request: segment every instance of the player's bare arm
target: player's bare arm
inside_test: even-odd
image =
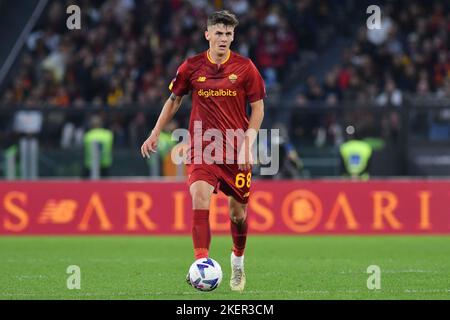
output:
[[[249,104],[251,107],[251,115],[249,121],[249,126],[246,132],[244,142],[240,150],[238,158],[238,166],[240,170],[249,170],[253,161],[253,158],[251,153],[252,147],[256,140],[256,138],[264,117],[264,103],[262,99]]]
[[[141,153],[144,158],[146,157],[149,158],[151,153],[155,153],[157,146],[161,130],[173,117],[181,106],[182,98],[181,96],[176,96],[173,92],[165,103],[155,126],[146,140],[141,147]]]

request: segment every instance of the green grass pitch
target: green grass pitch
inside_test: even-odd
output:
[[[243,293],[234,293],[229,290],[231,236],[213,235],[210,256],[220,263],[224,272],[223,281],[217,290],[207,293],[197,291],[186,284],[184,280],[189,266],[193,262],[192,241],[189,236],[137,237],[0,237],[0,299],[203,299],[251,299],[445,299],[450,299],[450,237],[446,236],[361,236],[250,236],[247,243],[246,260],[247,286]],[[78,265],[81,270],[81,290],[69,290],[65,284],[70,275],[65,272],[69,265]],[[381,270],[381,289],[371,290],[367,289],[368,265],[378,265]]]

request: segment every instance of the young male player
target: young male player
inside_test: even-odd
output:
[[[191,141],[190,160],[188,167],[188,180],[194,213],[192,231],[195,259],[208,257],[211,237],[209,222],[210,197],[220,189],[228,196],[233,244],[233,250],[231,254],[231,264],[232,270],[230,286],[233,291],[242,291],[245,285],[244,256],[248,227],[247,220],[247,205],[250,193],[252,156],[250,152],[263,119],[265,90],[263,79],[251,60],[230,51],[230,45],[234,38],[234,29],[238,24],[236,17],[227,11],[218,11],[208,17],[205,37],[209,42],[209,50],[189,58],[182,63],[169,87],[172,93],[170,97],[165,103],[157,122],[149,137],[142,145],[141,152],[144,157],[149,157],[150,152],[155,152],[161,129],[174,115],[180,107],[183,96],[192,91],[192,108],[189,129],[191,139],[203,134],[209,129],[216,129],[224,135],[221,144],[223,157],[221,161],[210,162],[203,158],[203,151],[211,141]],[[226,139],[227,130],[241,130],[240,144]],[[200,143],[202,150],[200,158],[193,148],[196,143]],[[251,107],[251,115],[249,120],[246,111],[247,102]],[[227,154],[227,148],[232,152]]]

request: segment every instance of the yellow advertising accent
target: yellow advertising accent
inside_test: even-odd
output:
[[[313,193],[309,191],[300,189],[302,190],[296,190],[288,194],[283,201],[281,212],[283,220],[287,227],[296,232],[303,233],[313,230],[319,224],[322,214],[322,204],[319,198]]]
[[[430,209],[429,203],[431,195],[431,192],[427,191],[419,191],[418,194],[420,201],[420,218],[419,229],[422,230],[430,230],[432,229],[432,225],[430,222],[430,213],[429,209]]]
[[[382,230],[386,228],[383,222],[385,220],[388,222],[389,226],[396,230],[402,229],[402,224],[398,221],[394,215],[394,210],[397,208],[398,202],[397,196],[394,193],[386,191],[376,191],[372,193],[373,201],[374,217],[374,221],[371,227],[375,230]]]
[[[268,208],[273,205],[273,195],[271,192],[259,191],[255,191],[252,196],[249,200],[249,209],[253,211],[255,215],[261,216],[263,218],[263,222],[259,222],[254,219],[249,219],[249,226],[252,230],[259,231],[267,231],[274,226],[274,213]],[[265,207],[261,202],[265,202],[269,207]]]
[[[15,223],[9,219],[5,217],[3,227],[4,225],[5,230],[14,232],[18,232],[22,231],[27,228],[29,221],[28,213],[13,202],[14,200],[18,200],[20,202],[25,206],[28,200],[26,194],[21,192],[15,191],[11,191],[13,192],[8,192],[5,196],[3,201],[5,210],[8,212],[19,221]]]
[[[157,227],[155,223],[148,217],[147,212],[149,212],[153,204],[152,199],[147,193],[143,192],[126,192],[127,204],[127,218],[126,231],[134,231],[138,230],[138,220],[140,220],[146,230],[155,230]],[[141,204],[138,207],[138,201]]]
[[[272,187],[252,191],[248,204],[250,230],[255,232],[296,233],[351,233],[355,231],[372,234],[397,231],[397,233],[415,232],[422,233],[445,232],[448,195],[430,186],[420,186],[409,192],[373,189],[362,192],[357,195],[344,188],[336,188],[329,191],[313,186],[314,193],[303,185],[303,189],[291,189],[281,192]],[[161,190],[154,188],[142,188],[133,186],[122,189],[119,199],[110,204],[110,193],[102,189],[103,199],[100,192],[63,194],[61,199],[57,199],[49,192],[48,199],[39,199],[29,190],[19,191],[9,187],[2,196],[3,211],[0,210],[0,229],[7,233],[47,233],[65,231],[82,234],[87,231],[95,233],[127,234],[141,230],[157,233],[189,233],[191,224],[190,217],[191,212],[189,192],[183,189],[171,189],[161,195]],[[210,207],[210,227],[213,232],[230,232],[228,197],[222,193],[212,195]],[[241,187],[251,183],[251,176],[239,173],[235,178],[236,185]],[[155,209],[161,205],[165,215],[155,215]],[[64,224],[63,228],[57,229]]]
[[[102,202],[101,198],[98,193],[94,192],[92,195],[84,212],[80,223],[78,226],[78,230],[83,231],[87,231],[89,227],[89,221],[94,212],[97,216],[100,222],[100,230],[104,231],[108,231],[112,230],[112,225],[108,218]]]
[[[348,230],[357,230],[359,227],[359,225],[355,218],[354,214],[346,195],[344,192],[340,192],[338,195],[325,226],[324,226],[326,230],[334,230],[336,227],[336,222],[339,212],[343,211],[342,212],[344,217],[346,221],[346,226]]]
[[[185,223],[185,205],[186,192],[180,191],[182,192],[175,192],[173,193],[174,203],[174,222],[172,226],[174,231],[182,231],[187,230],[187,227]]]

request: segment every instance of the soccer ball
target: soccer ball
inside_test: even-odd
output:
[[[220,285],[222,278],[222,270],[218,262],[210,258],[204,258],[196,260],[190,267],[189,272],[189,278],[192,286],[197,289],[201,291],[211,291],[215,289]]]

